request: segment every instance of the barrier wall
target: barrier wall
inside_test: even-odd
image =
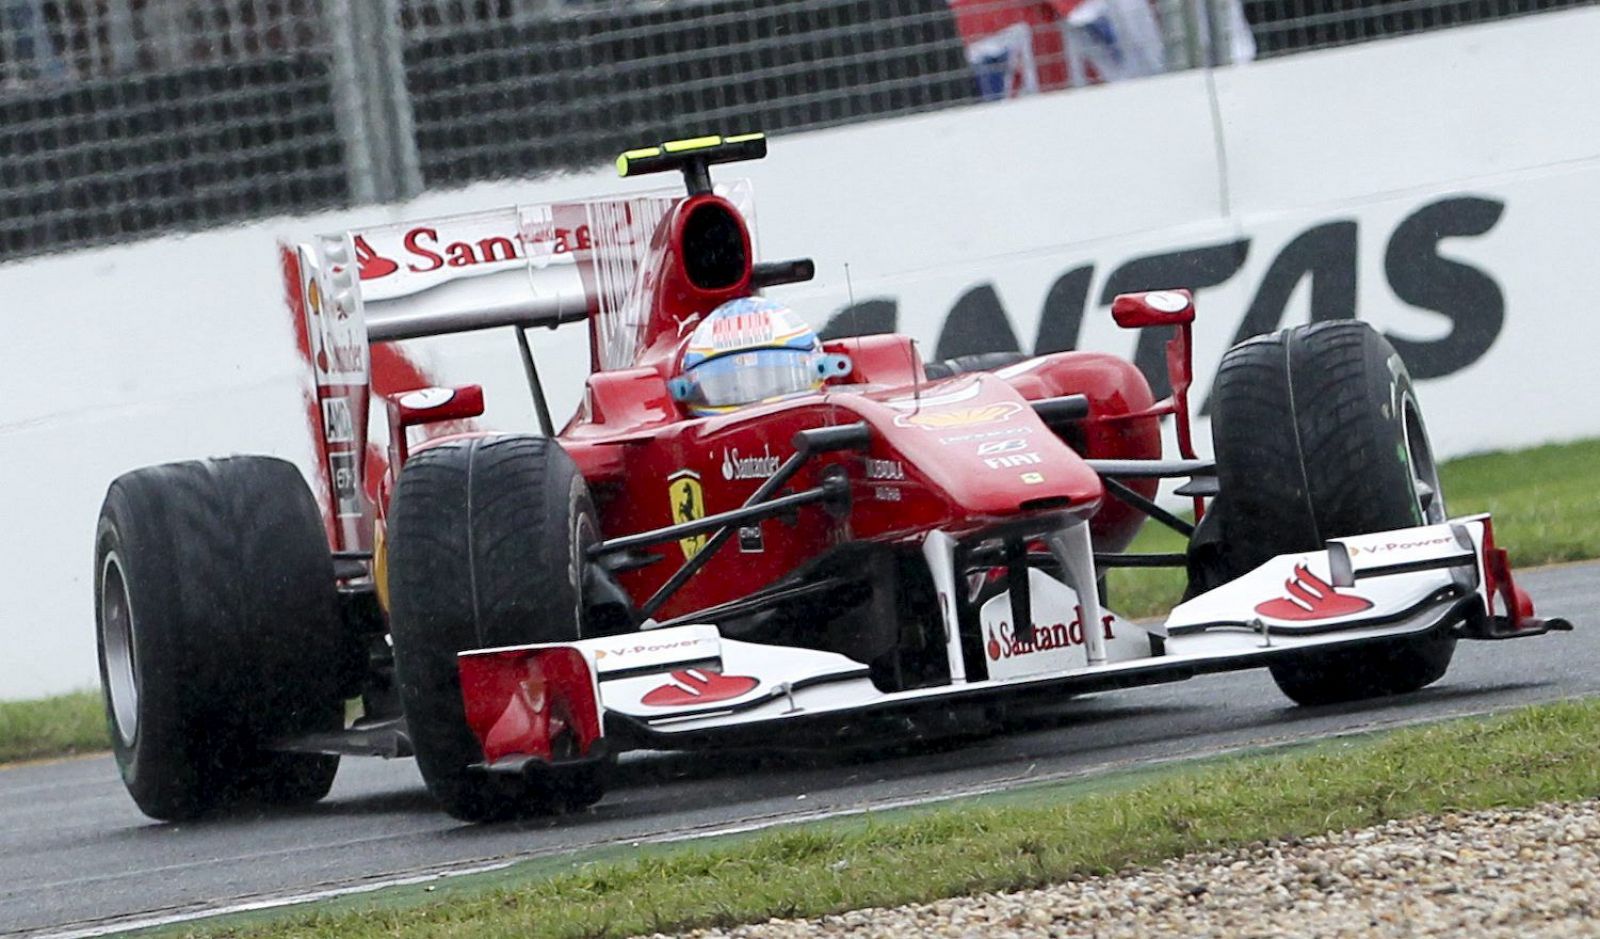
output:
[[[893,328],[917,336],[929,358],[985,349],[1099,348],[1148,359],[1155,347],[1110,325],[1108,302],[1118,290],[1170,286],[1198,287],[1197,361],[1202,402],[1218,357],[1236,337],[1314,318],[1360,315],[1388,333],[1410,361],[1438,450],[1446,455],[1600,435],[1593,350],[1600,347],[1600,322],[1586,277],[1600,231],[1600,107],[1590,93],[1588,50],[1600,47],[1600,10],[1582,10],[1313,54],[1216,72],[1183,74],[777,139],[770,158],[747,169],[756,186],[762,255],[815,257],[818,280],[780,294],[815,323],[841,328]],[[274,240],[355,225],[635,188],[600,172],[531,182],[482,185],[394,206],[265,223],[0,267],[8,326],[0,442],[0,698],[28,697],[95,685],[91,560],[95,517],[107,483],[119,473],[151,462],[239,452],[273,453],[312,467],[304,398],[308,385],[284,307]],[[434,381],[484,383],[489,426],[528,428],[534,423],[510,337],[486,334],[410,343],[405,354]],[[556,410],[569,413],[580,391],[585,336],[576,328],[540,334],[536,348]]]

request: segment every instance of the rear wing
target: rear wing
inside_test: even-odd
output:
[[[328,476],[333,544],[338,551],[370,550],[373,510],[365,487],[370,395],[370,344],[502,327],[514,328],[526,351],[525,329],[589,321],[593,363],[602,369],[627,366],[650,311],[638,308],[633,289],[660,223],[685,195],[675,190],[655,190],[631,195],[530,205],[358,228],[281,246],[291,306],[303,326],[317,399],[312,411],[317,449]],[[747,180],[717,186],[754,231],[754,200]]]
[[[657,224],[680,197],[666,190],[626,197],[523,206],[366,227],[317,237],[297,246],[306,293],[320,280],[323,295],[335,299],[346,341],[389,341],[503,326],[551,326],[578,321],[621,305]]]

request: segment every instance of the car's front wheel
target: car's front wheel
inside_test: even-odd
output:
[[[469,439],[421,450],[406,463],[397,485],[389,519],[388,581],[391,629],[401,699],[419,768],[430,791],[450,815],[469,821],[484,821],[526,812],[587,805],[602,796],[599,768],[591,764],[557,767],[538,781],[493,774],[475,767],[484,757],[467,723],[456,656],[468,649],[575,640],[583,635],[584,548],[598,540],[598,526],[587,488],[573,461],[555,441],[543,437],[503,436]]]
[[[1228,351],[1219,369],[1213,406],[1213,438],[1221,496],[1216,505],[1221,542],[1212,553],[1220,580],[1235,578],[1279,554],[1321,549],[1329,538],[1442,522],[1447,516],[1427,432],[1407,370],[1389,342],[1364,322],[1343,320],[1293,328],[1248,340]],[[1424,637],[1314,653],[1273,664],[1271,672],[1280,689],[1297,704],[1322,704],[1416,691],[1444,676],[1454,653],[1453,637]]]

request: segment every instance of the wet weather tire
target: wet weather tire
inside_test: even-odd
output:
[[[403,467],[390,512],[388,570],[392,635],[401,699],[419,768],[431,793],[452,816],[469,821],[485,821],[526,813],[584,806],[598,800],[602,792],[598,767],[585,764],[549,773],[538,782],[473,769],[484,757],[467,724],[456,662],[457,653],[469,649],[578,639],[582,634],[583,550],[599,537],[588,488],[574,463],[555,441],[542,437],[501,436],[471,439],[432,447],[415,454]]]
[[[114,754],[127,789],[144,814],[163,820],[185,819],[238,802],[289,804],[317,801],[329,792],[338,764],[338,757],[266,751],[263,747],[280,738],[339,729],[344,719],[336,669],[339,619],[333,568],[320,511],[295,466],[269,457],[243,456],[149,467],[125,474],[111,484],[102,508],[96,535],[95,598],[100,672]]]
[[[1446,517],[1427,434],[1405,366],[1388,342],[1365,322],[1343,320],[1298,327],[1245,341],[1227,352],[1219,369],[1213,406],[1213,437],[1221,495],[1217,503],[1221,534],[1216,556],[1221,580],[1233,579],[1279,554],[1320,549],[1329,538],[1442,522]],[[1431,637],[1372,644],[1281,661],[1271,667],[1273,678],[1284,693],[1300,705],[1326,704],[1415,691],[1443,677],[1453,655],[1455,639]]]

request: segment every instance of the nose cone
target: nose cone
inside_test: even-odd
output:
[[[927,385],[916,394],[900,390],[872,395],[861,401],[861,410],[895,450],[910,462],[959,515],[984,520],[997,520],[1046,511],[1088,516],[1104,496],[1099,476],[1037,417],[1029,403],[1006,381],[979,373]]]

